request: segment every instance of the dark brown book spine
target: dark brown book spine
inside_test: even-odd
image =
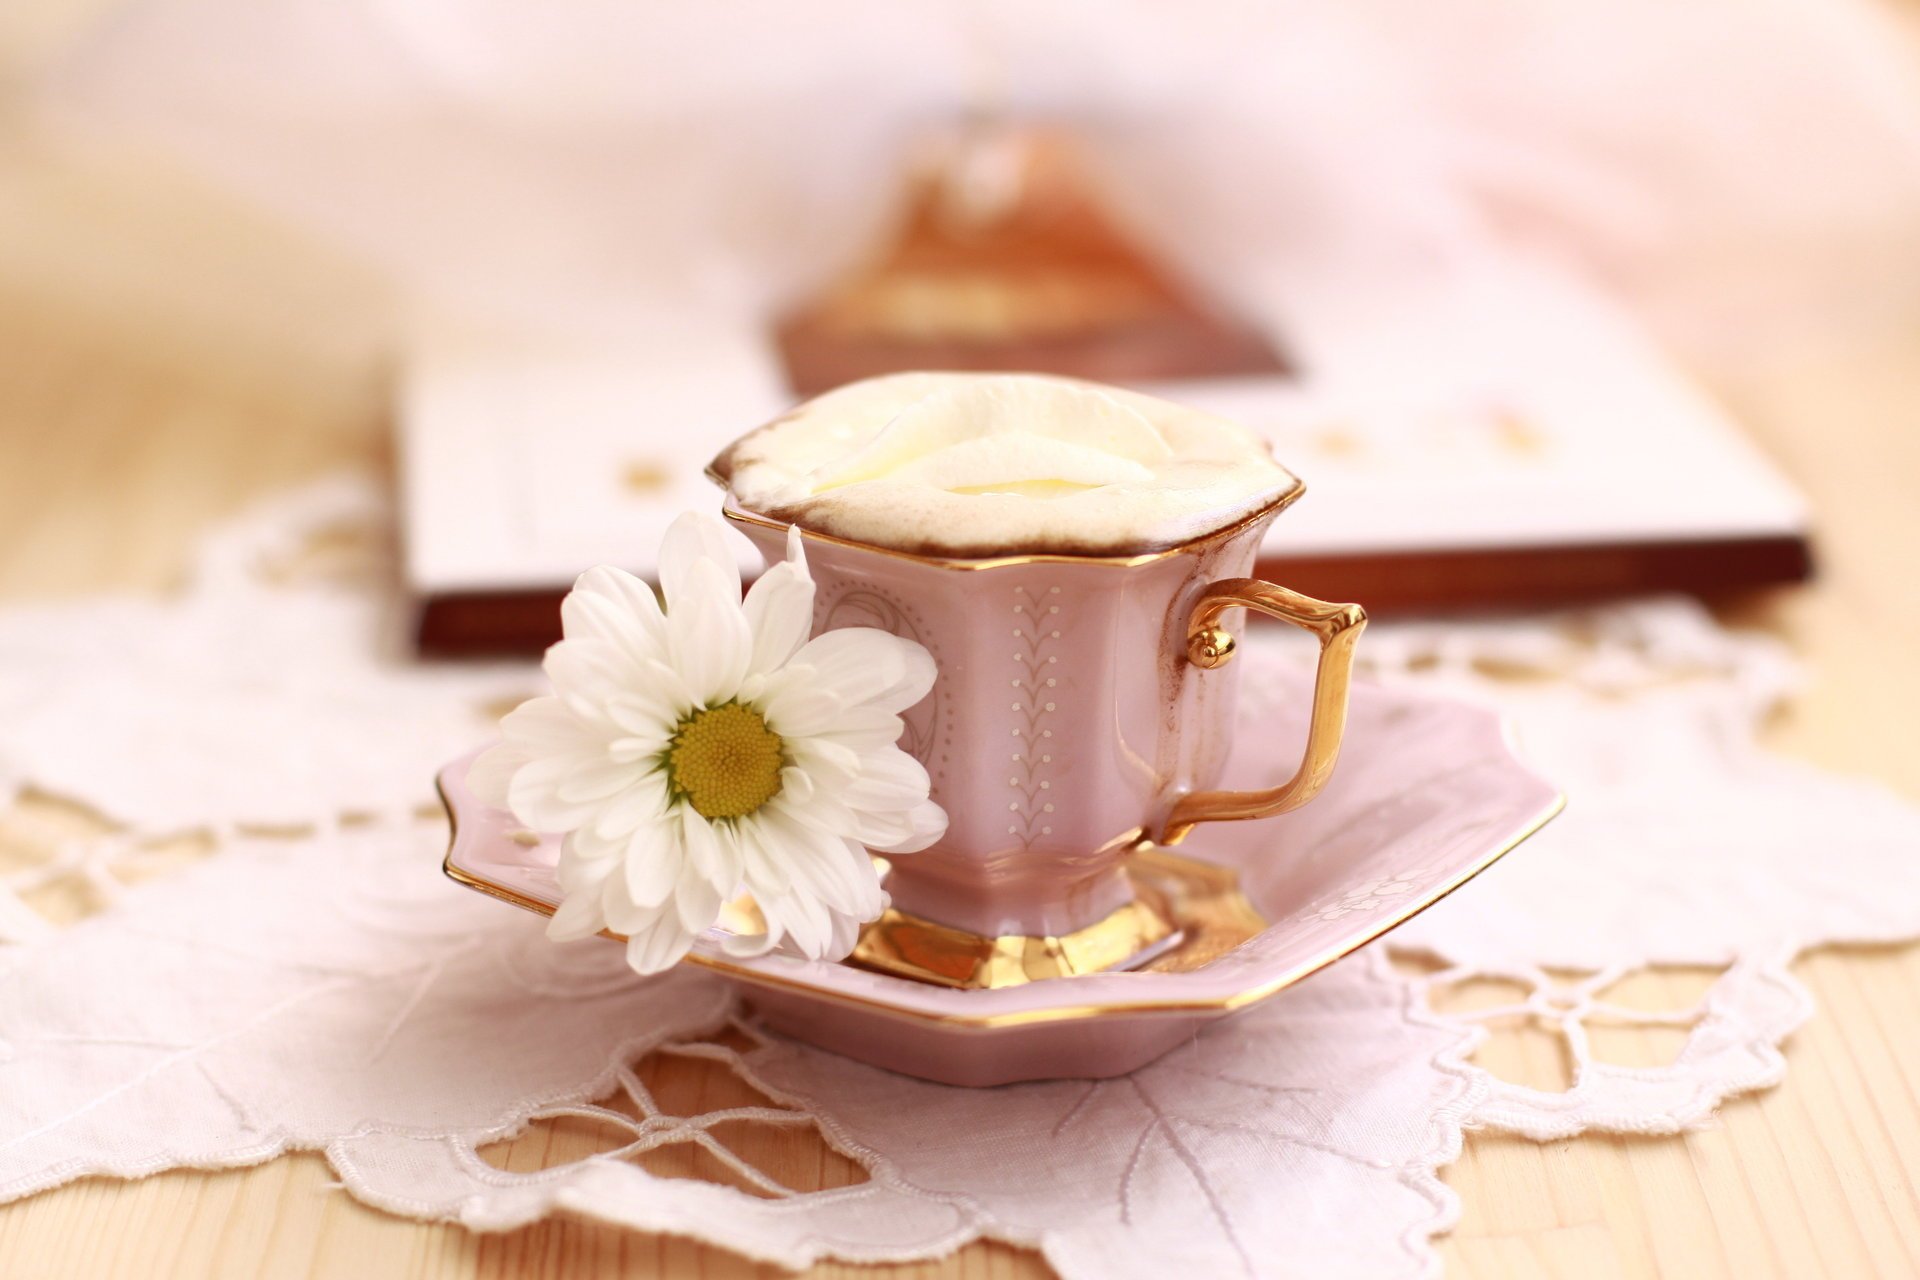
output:
[[[1308,557],[1262,557],[1257,574],[1322,599],[1359,602],[1374,615],[1581,603],[1632,595],[1678,592],[1707,596],[1807,580],[1814,569],[1809,543],[1800,537],[1781,536],[1692,543],[1634,543]],[[456,593],[429,596],[421,602],[415,635],[420,654],[436,657],[535,654],[559,638],[559,606],[563,589],[537,591]]]

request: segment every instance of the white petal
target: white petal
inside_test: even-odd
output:
[[[708,877],[723,898],[732,897],[740,882],[742,873],[742,854],[739,840],[740,820],[712,823],[718,859]]]
[[[878,875],[864,849],[841,837],[827,833],[797,821],[776,801],[763,821],[763,834],[770,855],[779,858],[793,881],[787,898],[813,896],[837,910],[860,914],[874,906],[879,898]]]
[[[822,954],[831,938],[832,931],[826,907],[810,894],[790,894],[770,901],[757,901],[763,915],[769,922],[770,929],[776,924],[800,953],[816,959]]]
[[[823,738],[796,737],[785,740],[792,764],[805,771],[816,787],[836,793],[861,775],[863,757],[855,751]]]
[[[556,696],[543,696],[527,700],[508,713],[501,721],[501,731],[507,741],[533,755],[551,754],[587,746],[598,740],[594,730],[571,713]]]
[[[736,843],[741,855],[742,878],[748,890],[758,901],[765,897],[776,897],[789,891],[792,881],[776,850],[768,846],[768,834],[762,822],[757,819],[736,823]]]
[[[753,674],[771,672],[787,662],[807,640],[812,626],[815,587],[803,564],[789,562],[771,566],[749,590],[741,607],[754,639],[749,672]]]
[[[904,723],[900,716],[873,705],[845,708],[833,717],[832,723],[816,735],[864,754],[896,745],[904,731]]]
[[[686,955],[694,940],[695,934],[682,929],[673,912],[664,908],[643,926],[628,933],[627,960],[630,968],[643,975],[658,973],[670,968]]]
[[[597,799],[561,794],[562,789],[580,770],[593,768],[596,762],[589,756],[543,756],[530,761],[515,771],[507,790],[511,810],[522,823],[538,831],[563,833],[577,830],[591,821],[602,806]]]
[[[839,791],[839,799],[854,808],[887,811],[906,810],[926,799],[930,791],[930,779],[924,766],[915,758],[896,748],[889,748],[861,756],[859,775]]]
[[[647,823],[632,833],[622,853],[621,870],[627,897],[635,906],[649,909],[659,907],[676,888],[685,859],[683,852],[675,842],[672,817],[666,817],[659,821]]]
[[[787,739],[815,737],[831,729],[845,713],[845,700],[835,691],[818,681],[812,668],[790,663],[769,677],[755,703],[774,732]]]
[[[470,765],[464,780],[467,787],[481,803],[497,809],[509,808],[509,789],[513,774],[531,758],[516,744],[501,742],[483,751]]]
[[[601,565],[579,576],[561,607],[563,631],[567,637],[594,637],[615,645],[636,663],[659,657],[665,649],[665,620],[651,586],[616,567]]]
[[[627,843],[630,833],[609,837],[600,835],[593,821],[565,835],[561,869],[566,869],[570,863],[593,868],[593,874],[602,878],[608,875]]]
[[[683,804],[678,814],[680,822],[680,845],[685,863],[701,878],[712,880],[717,878],[723,858],[714,824],[694,810],[690,804]]]
[[[609,642],[592,638],[565,639],[549,647],[541,665],[558,696],[572,714],[591,724],[602,724],[605,719],[604,705],[608,700],[638,683],[641,665]]]
[[[824,949],[823,959],[836,960],[843,959],[852,952],[858,941],[866,920],[836,912],[830,914],[831,932]],[[874,912],[873,919],[885,908],[886,900],[883,894],[880,908]]]
[[[682,867],[682,873],[674,894],[673,902],[682,926],[691,933],[697,934],[711,927],[717,922],[724,899],[722,891],[705,877],[697,873],[689,864]]]
[[[943,807],[931,800],[926,800],[908,813],[913,834],[907,839],[885,847],[868,846],[876,852],[897,855],[917,852],[929,847],[944,837],[949,827],[949,817]]]
[[[663,660],[647,663],[641,672],[638,684],[622,696],[632,696],[639,708],[644,708],[649,716],[657,715],[664,724],[677,725],[697,703],[681,674]]]
[[[804,804],[814,796],[816,788],[811,778],[804,770],[788,764],[780,770],[780,794],[786,795],[793,804]]]
[[[811,794],[804,797],[783,791],[779,797],[782,813],[793,820],[835,836],[853,836],[860,826],[860,815],[838,798],[837,787],[816,787]]]
[[[840,960],[849,954],[858,940],[864,920],[833,910],[816,899],[790,899],[785,903],[781,921],[789,936],[789,948],[811,959]]]
[[[904,853],[921,851],[945,835],[947,823],[946,811],[929,799],[925,772],[912,758],[890,747],[883,756],[862,758],[859,776],[815,787],[811,794],[785,785],[775,803],[792,820],[836,836],[849,837],[875,852]],[[867,768],[878,760],[879,768]],[[786,772],[801,772],[790,766]]]
[[[546,932],[549,938],[558,941],[569,941],[592,936],[606,927],[597,902],[597,895],[589,893],[570,895],[564,899],[548,923]]]
[[[590,828],[594,835],[606,840],[624,842],[639,826],[662,818],[667,811],[668,799],[664,775],[656,770],[643,774],[618,795],[611,797],[596,816]]]
[[[929,651],[917,643],[874,628],[839,628],[816,636],[800,649],[792,659],[793,665],[812,667],[820,684],[838,695],[848,706],[870,704],[890,712],[903,711],[927,696],[938,674]]]
[[[794,819],[831,835],[852,840],[874,852],[892,854],[916,852],[929,846],[945,834],[946,814],[929,800],[909,809],[890,811],[854,809],[824,795],[793,812]]]
[[[737,569],[729,577],[709,561],[698,561],[687,571],[668,617],[669,650],[673,667],[679,674],[695,704],[711,706],[733,699],[746,675],[753,650],[753,636],[741,608]]]
[[[681,699],[682,690],[677,677],[670,683],[659,678],[659,672],[671,670],[660,663],[651,663],[636,672],[639,678],[634,685],[610,696],[605,705],[606,715],[621,733],[629,737],[666,739],[679,723],[688,707]]]
[[[672,742],[672,736],[664,729],[656,729],[640,734],[631,734],[611,740],[607,746],[608,756],[616,762],[623,764],[642,764],[652,767],[666,753]]]
[[[755,934],[729,934],[721,937],[721,945],[724,952],[731,957],[742,959],[756,958],[768,954],[779,944],[783,933],[774,922],[769,921],[767,932]]]
[[[603,754],[590,757],[551,757],[530,763],[526,770],[539,770],[553,763],[564,765],[564,773],[556,778],[555,793],[562,802],[607,802],[638,786],[645,775],[651,771],[650,766],[613,761]]]
[[[901,842],[911,840],[914,834],[912,822],[907,812],[879,812],[863,810],[849,810],[852,820],[846,833],[866,848],[874,850],[890,850]]]
[[[937,803],[927,800],[906,811],[882,812],[867,810],[854,811],[853,837],[873,852],[894,856],[922,851],[941,839],[947,830],[948,820],[946,813]]]
[[[663,539],[658,558],[659,576],[670,619],[688,593],[699,589],[692,584],[695,566],[709,562],[717,569],[732,601],[737,604],[741,596],[739,570],[729,533],[721,519],[709,513],[689,511],[674,519]]]
[[[629,895],[624,877],[616,871],[601,882],[597,899],[600,909],[609,929],[628,938],[638,932],[645,932],[662,912],[671,915],[673,910],[670,901],[650,906],[635,904]]]
[[[557,878],[565,894],[589,893],[597,896],[618,869],[618,858],[594,856],[597,851],[582,850],[581,833],[576,832],[566,838],[556,870]],[[621,846],[611,846],[616,852]]]

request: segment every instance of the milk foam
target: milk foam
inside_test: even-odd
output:
[[[1263,441],[1235,423],[1140,394],[1067,378],[1003,374],[903,373],[854,383],[814,399],[732,445],[712,467],[741,507],[822,532],[883,546],[957,556],[1042,552],[1126,554],[1163,549],[1224,528],[1298,490],[1299,482],[1273,460]]]

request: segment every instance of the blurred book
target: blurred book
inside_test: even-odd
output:
[[[1263,549],[1259,572],[1303,591],[1387,610],[1548,604],[1647,591],[1715,592],[1797,580],[1810,571],[1805,505],[1792,487],[1710,400],[1675,371],[1613,304],[1549,269],[1474,272],[1453,290],[1397,295],[1392,317],[1339,326],[1329,373],[1148,382],[1142,389],[1234,417],[1266,433],[1280,459],[1307,479],[1308,497],[1276,522]],[[425,652],[532,651],[557,637],[557,599],[582,568],[607,561],[645,575],[666,525],[679,511],[719,501],[701,469],[722,444],[792,403],[774,343],[753,329],[701,328],[676,323],[548,344],[445,327],[419,335],[402,374],[399,408],[407,574]]]

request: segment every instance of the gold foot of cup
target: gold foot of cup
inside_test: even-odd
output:
[[[1097,922],[1062,936],[984,936],[892,909],[867,928],[848,962],[867,969],[925,983],[960,989],[998,989],[1048,979],[1140,968],[1184,969],[1189,954],[1203,963],[1263,930],[1267,922],[1242,894],[1232,871],[1146,846],[1133,854],[1127,871],[1135,891],[1133,899]]]

